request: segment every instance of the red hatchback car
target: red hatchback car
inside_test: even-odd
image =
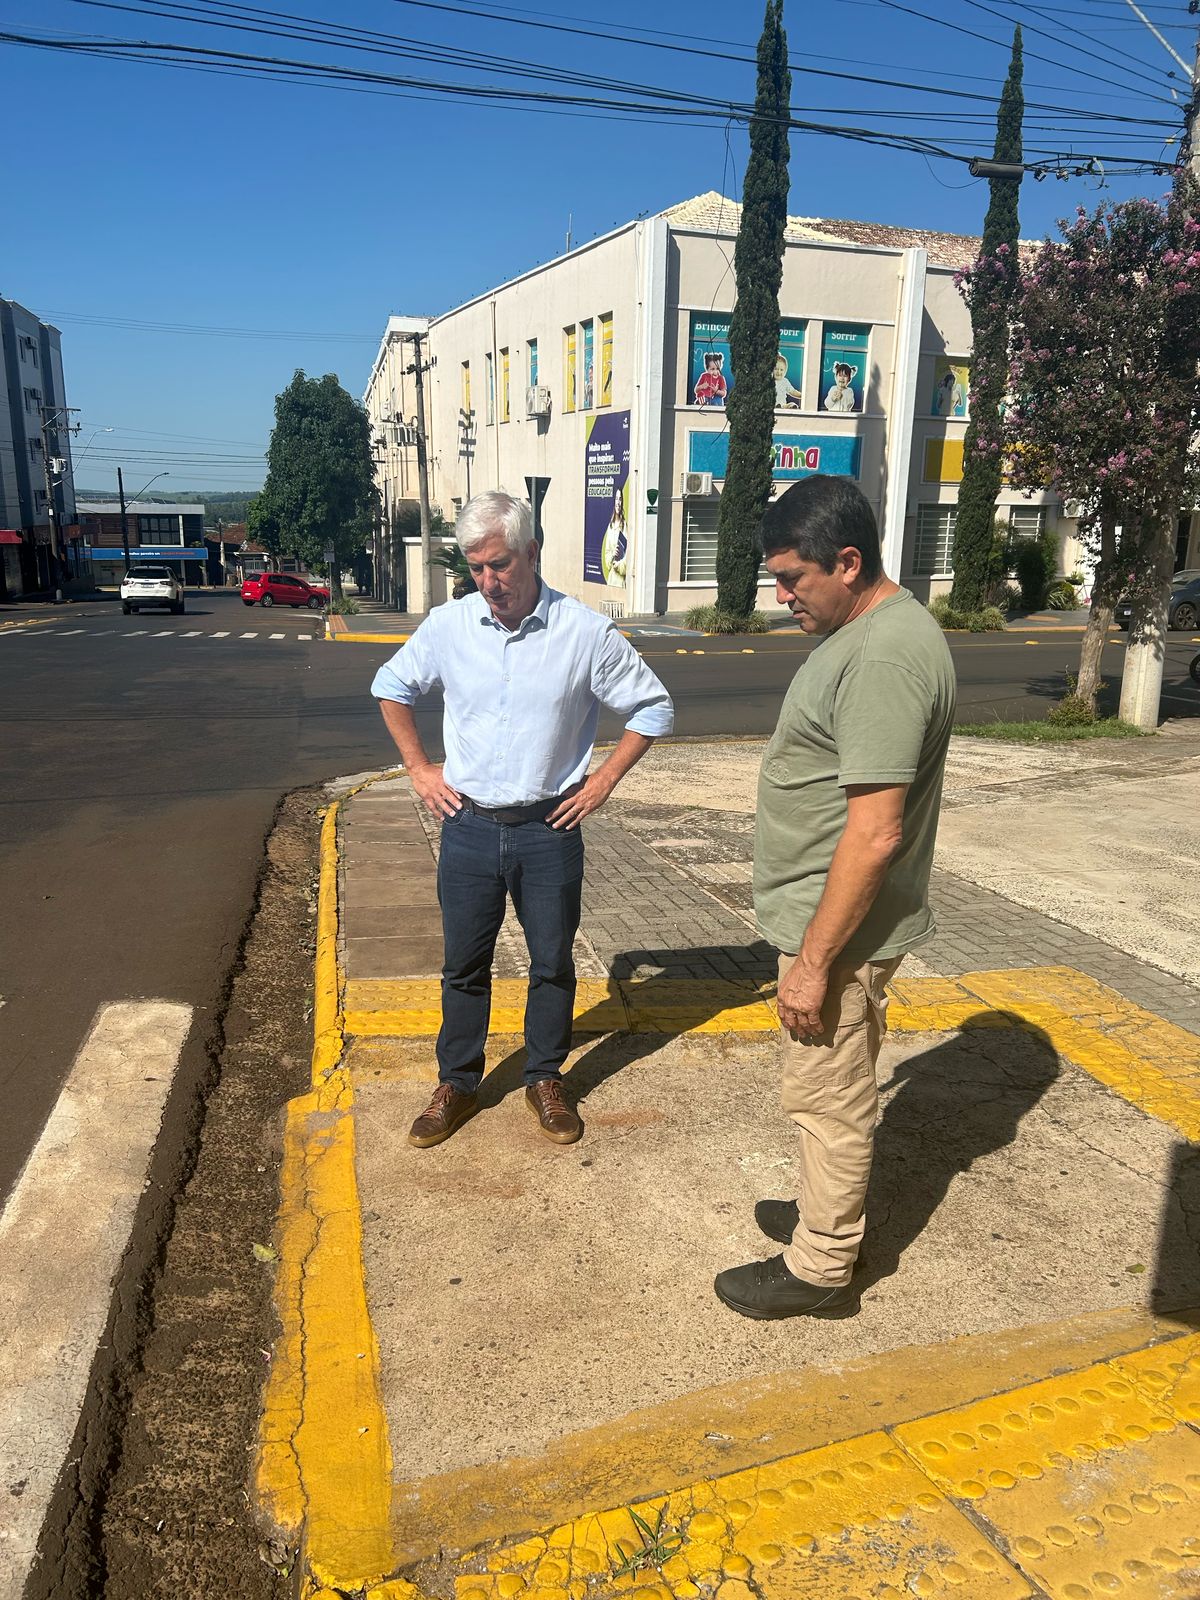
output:
[[[248,607],[257,603],[265,607],[284,605],[294,608],[306,607],[312,610],[321,610],[329,604],[329,592],[326,588],[312,584],[294,574],[276,573],[264,573],[248,578],[242,585],[241,598]]]

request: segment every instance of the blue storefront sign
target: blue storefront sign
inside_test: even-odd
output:
[[[209,559],[206,547],[186,547],[178,545],[150,545],[143,544],[130,546],[130,561],[171,561],[205,562]],[[121,546],[111,547],[90,547],[92,559],[100,561],[124,561],[124,552]]]
[[[772,477],[779,480],[798,480],[818,473],[858,478],[860,469],[861,439],[856,436],[800,435],[774,433],[772,437],[773,456]],[[711,473],[714,478],[725,479],[727,470],[729,438],[727,430],[689,432],[688,471]]]

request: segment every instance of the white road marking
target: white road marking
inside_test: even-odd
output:
[[[243,639],[256,639],[258,636],[257,632],[244,632],[239,636]]]
[[[61,631],[58,637],[68,637],[75,636],[84,632],[86,630],[80,629]]]
[[[0,1596],[19,1596],[35,1555],[37,1538],[58,1475],[75,1430],[94,1354],[107,1319],[113,1277],[125,1249],[166,1098],[192,1017],[190,1006],[164,1001],[112,1003],[101,1008],[46,1125],[0,1217],[0,1485],[4,1485],[4,1526],[0,1536]]]
[[[310,634],[303,634],[296,636],[298,640],[306,642],[311,642],[314,636]]]
[[[176,630],[162,630],[151,635],[153,637],[160,637],[173,636],[175,631]]]
[[[217,638],[226,638],[230,636],[228,631],[221,631],[213,633],[212,637]]]
[[[195,630],[193,631],[184,632],[180,637],[187,638],[193,638],[201,636],[202,630]]]
[[[286,639],[287,635],[283,633],[272,633],[268,636],[272,640]]]
[[[147,630],[140,630],[133,630],[124,636],[129,637],[133,637],[146,636]]]

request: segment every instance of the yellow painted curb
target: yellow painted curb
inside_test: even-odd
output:
[[[337,833],[338,802],[327,809],[322,823],[314,991],[313,1089],[287,1106],[277,1238],[279,1263],[274,1300],[281,1328],[264,1394],[255,1470],[258,1501],[268,1518],[301,1543],[309,1585],[359,1589],[366,1582],[386,1578],[396,1565],[390,1527],[391,1452],[379,1384],[379,1353],[367,1303],[362,1254],[362,1222],[355,1166],[352,1082],[340,1062],[342,1039],[338,970]]]
[[[352,632],[345,628],[330,636],[336,642],[346,642],[389,643],[398,646],[406,642],[412,636],[409,634]]]

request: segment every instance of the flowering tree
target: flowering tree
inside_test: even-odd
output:
[[[952,605],[962,611],[976,611],[986,602],[996,503],[1001,483],[1001,412],[1005,389],[1010,305],[1018,280],[1018,212],[1019,178],[993,178],[978,259],[971,270],[958,275],[957,281],[972,315],[972,348],[970,416],[965,438],[963,476],[958,496],[954,539]],[[1021,28],[1015,28],[1011,62],[998,109],[993,159],[1014,164],[1022,163],[1023,65]]]
[[[1157,656],[1159,677],[1178,508],[1193,505],[1200,485],[1200,457],[1192,447],[1200,420],[1200,233],[1194,180],[1182,169],[1166,205],[1142,198],[1109,205],[1060,223],[1061,241],[1047,241],[1023,271],[1013,319],[1010,385],[1013,402],[1004,419],[1011,480],[1016,486],[1038,492],[1051,485],[1080,506],[1079,533],[1096,561],[1089,619],[1083,642],[1077,693],[1094,707],[1103,648],[1116,600],[1124,590],[1132,593],[1134,612],[1125,671],[1140,649]],[[1153,726],[1157,710],[1134,718],[1122,692],[1122,714]]]

